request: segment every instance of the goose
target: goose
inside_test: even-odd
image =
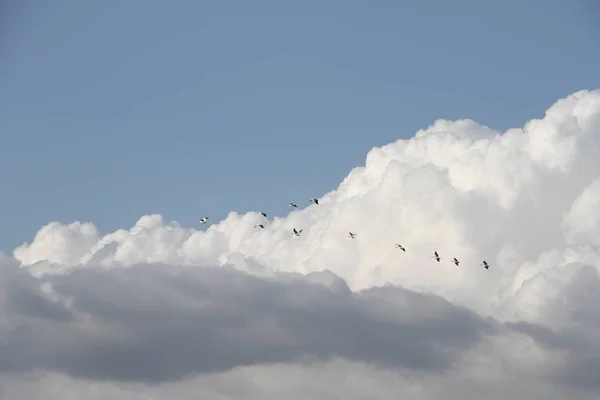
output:
[[[454,257],[452,261],[455,265],[459,266],[459,261],[455,258]]]
[[[258,224],[253,227],[259,227],[263,229],[264,229],[264,225],[262,224]]]
[[[349,232],[349,237],[354,239],[356,235],[355,233]]]
[[[395,244],[395,247],[398,248],[403,251],[406,252],[405,248],[401,245],[399,244]]]
[[[302,229],[298,230],[295,229],[297,228],[293,228],[293,231],[296,236],[299,236],[302,231],[303,231]]]
[[[200,219],[199,222],[199,223],[204,224],[206,223],[209,218],[210,217],[204,217]]]
[[[438,251],[434,251],[434,256],[431,257],[434,258],[435,258],[437,262],[440,262],[440,258],[438,253],[436,252]]]
[[[267,217],[267,214],[264,212],[260,212],[260,213],[263,217]]]
[[[314,198],[309,201],[312,203],[316,203],[314,204],[319,205],[319,200],[316,198]]]
[[[484,260],[482,264],[479,264],[484,267],[484,268],[489,270],[489,266],[487,262]]]
[[[297,205],[293,203],[288,203],[288,206],[291,207],[295,207],[296,209]]]

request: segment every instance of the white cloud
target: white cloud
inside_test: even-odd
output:
[[[196,398],[200,393],[211,398],[267,398],[273,391],[291,398],[395,398],[400,392],[417,399],[465,397],[465,393],[486,393],[486,398],[504,398],[509,394],[534,398],[593,398],[600,390],[594,371],[600,366],[600,311],[594,306],[599,299],[600,237],[600,91],[581,91],[554,104],[543,118],[501,134],[470,120],[439,121],[414,136],[370,151],[364,167],[355,168],[335,191],[322,195],[320,205],[312,205],[267,222],[264,230],[253,227],[264,219],[259,213],[235,214],[201,232],[164,221],[160,215],[145,215],[132,229],[101,235],[91,223],[48,224],[1,263],[0,372],[16,374],[38,371],[32,382],[10,377],[7,387],[8,398],[42,398],[38,393],[54,391],[56,398],[99,398],[113,391],[116,398],[132,398],[132,393],[145,393],[152,398]],[[439,264],[430,257],[436,249],[443,258]],[[492,265],[489,271],[478,266],[484,258]],[[393,247],[396,242],[406,246],[406,254]],[[291,233],[293,227],[304,230],[299,238]],[[459,268],[449,261],[453,256],[462,261]],[[355,240],[347,238],[348,230],[358,234]]]

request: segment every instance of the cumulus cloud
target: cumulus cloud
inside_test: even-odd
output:
[[[20,394],[56,390],[56,398],[79,398],[94,385],[118,398],[131,398],[133,392],[161,398],[191,398],[201,393],[211,398],[267,398],[270,393],[285,393],[288,398],[394,398],[400,393],[415,399],[462,398],[468,393],[485,393],[485,398],[504,398],[508,394],[538,398],[594,398],[600,391],[600,310],[596,305],[600,297],[600,212],[600,91],[580,91],[551,105],[543,118],[531,120],[521,128],[498,132],[469,120],[440,120],[409,138],[369,151],[364,166],[353,169],[337,189],[323,195],[319,203],[267,221],[259,213],[233,214],[204,231],[180,226],[157,215],[143,216],[133,227],[102,235],[91,222],[51,223],[1,261],[0,372],[9,375],[7,393]],[[442,255],[440,264],[430,258],[435,249]],[[484,258],[492,267],[488,271],[479,266]],[[304,229],[300,237],[292,235],[292,228]],[[53,384],[67,385],[69,389],[49,389]],[[458,267],[450,262],[453,256],[462,261]],[[356,239],[347,238],[348,230],[357,233]],[[407,253],[393,247],[401,242]],[[265,229],[253,228],[256,223],[265,223]]]
[[[255,276],[231,267],[219,268],[148,264],[112,269],[93,267],[45,277],[43,284],[14,263],[3,263],[2,281],[8,290],[8,301],[2,304],[2,341],[0,345],[0,372],[17,376],[37,375],[35,382],[54,376],[76,382],[94,381],[96,385],[112,384],[119,388],[142,384],[173,388],[176,380],[185,385],[201,376],[216,376],[227,381],[242,370],[256,372],[267,368],[296,370],[304,377],[315,369],[324,369],[333,374],[346,370],[366,370],[375,375],[397,374],[417,391],[425,378],[443,386],[449,375],[464,380],[464,390],[475,384],[485,386],[486,382],[501,387],[502,380],[520,376],[522,386],[529,380],[562,383],[565,391],[600,390],[598,377],[588,371],[598,361],[589,355],[600,354],[598,321],[600,314],[596,308],[564,309],[564,317],[576,319],[581,311],[596,321],[592,324],[555,326],[521,322],[504,322],[484,317],[432,294],[417,293],[398,286],[376,287],[354,293],[329,271],[308,274],[278,273],[269,278]],[[588,286],[598,289],[598,274],[582,277]],[[576,297],[582,288],[567,286],[568,295]],[[17,379],[8,386],[14,390],[20,383]],[[330,389],[322,395],[337,393]]]
[[[183,378],[194,373],[223,371],[238,366],[311,359],[327,359],[337,357],[385,366],[396,366],[437,371],[448,369],[453,358],[476,343],[483,332],[493,331],[492,325],[468,310],[457,307],[439,297],[418,294],[399,288],[391,289],[379,288],[356,294],[343,290],[333,291],[302,276],[282,276],[268,281],[233,269],[196,268],[156,265],[139,265],[128,269],[114,270],[92,269],[55,276],[45,282],[62,297],[74,299],[70,307],[50,300],[43,301],[42,291],[31,284],[33,278],[13,273],[15,280],[8,280],[13,288],[10,314],[28,319],[9,320],[9,326],[18,328],[8,329],[0,352],[5,371],[20,372],[41,367],[91,379],[158,381]]]

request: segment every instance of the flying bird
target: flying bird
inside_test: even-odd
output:
[[[489,270],[489,266],[487,262],[484,260],[482,264],[479,265],[484,266],[485,269]]]
[[[349,237],[354,239],[356,235],[355,233],[349,232]]]
[[[310,200],[310,202],[315,203],[317,205],[319,205],[319,200],[316,198],[314,198]]]
[[[204,217],[200,219],[199,222],[199,223],[204,224],[206,223],[209,218],[210,217]]]
[[[297,205],[293,203],[288,203],[288,206],[291,207],[297,207]]]
[[[405,252],[406,252],[405,248],[401,245],[399,244],[395,244],[395,248],[396,247]]]
[[[267,214],[263,212],[259,212],[265,217],[267,217]]]
[[[438,251],[434,251],[434,256],[431,257],[434,258],[435,258],[437,262],[440,262],[440,258],[438,253],[436,252]]]
[[[452,261],[455,265],[459,266],[459,261],[455,258],[454,257]]]
[[[262,224],[258,224],[253,227],[259,227],[263,229],[264,229],[264,225]]]
[[[300,231],[296,230],[296,228],[293,228],[293,231],[296,236],[299,236],[300,234],[303,230],[302,229],[298,230]]]

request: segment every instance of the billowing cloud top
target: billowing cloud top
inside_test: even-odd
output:
[[[539,397],[565,393],[545,390],[541,382],[578,391],[600,386],[600,313],[598,305],[600,253],[600,91],[580,91],[551,105],[544,117],[502,133],[468,120],[453,121],[439,120],[413,137],[370,150],[364,167],[354,168],[337,189],[321,196],[319,204],[303,207],[302,199],[281,199],[301,206],[283,218],[265,219],[258,211],[242,215],[233,212],[205,231],[184,228],[157,215],[145,215],[130,229],[101,235],[91,222],[51,223],[39,230],[32,242],[16,248],[11,257],[3,256],[0,331],[0,369],[14,374],[40,369],[70,377],[104,381],[161,382],[281,363],[291,366],[308,361],[360,363],[410,374],[455,374],[455,385],[447,383],[443,392],[523,378],[536,381]],[[508,369],[483,378],[463,373],[482,357]],[[411,392],[414,398],[435,398],[435,392]],[[431,257],[436,250],[442,256],[439,264]],[[480,266],[484,259],[491,265],[489,271]],[[303,229],[301,236],[293,235],[292,228]],[[450,261],[454,257],[461,261],[458,267]],[[393,247],[402,243],[406,252]]]

